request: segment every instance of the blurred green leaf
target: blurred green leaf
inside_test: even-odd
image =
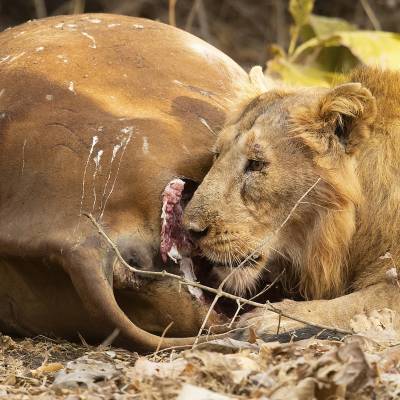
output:
[[[314,0],[290,0],[289,6],[289,10],[294,21],[296,26],[300,28],[307,23],[310,15],[313,9],[314,4]]]
[[[332,83],[336,83],[340,81],[343,75],[324,71],[308,66],[303,66],[292,63],[284,58],[278,58],[278,57],[267,62],[267,74],[274,78],[278,78],[288,84],[296,86],[316,86],[329,87]]]
[[[368,65],[379,65],[383,67],[395,69],[400,68],[400,34],[388,32],[372,31],[349,31],[345,32],[336,32],[334,35],[323,38],[314,38],[309,40],[298,47],[291,58],[297,62],[303,62],[311,57],[318,63],[318,56],[321,55],[323,49],[331,47],[337,48],[342,46],[348,49],[356,58],[361,63]]]
[[[308,22],[304,26],[301,32],[302,40],[308,40],[314,37],[325,37],[329,35],[332,35],[339,31],[353,31],[357,29],[356,26],[342,19],[338,18],[327,17],[311,14],[308,19]]]
[[[330,18],[311,14],[314,4],[314,0],[290,0],[290,11],[294,20],[294,24],[291,28],[291,38],[287,55],[281,51],[274,51],[275,57],[267,63],[267,73],[272,77],[278,78],[291,85],[314,86],[329,86],[342,80],[345,74],[358,65],[362,64],[392,69],[400,69],[400,34],[396,33],[377,31],[357,31],[355,26],[339,18]],[[300,36],[307,40],[297,47],[297,43]]]

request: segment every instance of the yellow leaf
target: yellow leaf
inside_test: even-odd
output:
[[[337,32],[346,31],[352,31],[356,30],[356,26],[340,18],[327,17],[313,14],[309,16],[308,25],[313,32],[313,35],[317,37],[322,37],[334,34]]]
[[[296,27],[301,27],[306,24],[311,13],[314,5],[314,0],[290,0],[289,6],[289,10],[295,23]]]
[[[298,47],[293,55],[292,60],[299,62],[304,59],[307,55],[311,53],[318,64],[318,53],[327,48],[332,47],[338,47],[342,46],[346,48],[358,59],[360,63],[368,65],[378,65],[386,68],[395,69],[400,69],[400,34],[388,32],[372,31],[350,31],[346,32],[337,32],[333,35],[321,38],[314,38],[309,40]]]
[[[274,78],[277,78],[290,85],[297,86],[311,86],[330,87],[333,83],[337,83],[341,80],[342,76],[341,74],[333,73],[320,70],[316,68],[294,64],[283,58],[275,58],[267,63],[267,74]]]

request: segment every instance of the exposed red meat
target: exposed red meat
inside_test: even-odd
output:
[[[162,221],[160,251],[163,261],[167,262],[168,257],[177,263],[182,258],[181,254],[190,254],[191,248],[191,244],[189,237],[182,224],[183,212],[181,202],[182,194],[185,183],[182,179],[174,179],[167,184],[162,196],[162,212],[161,217]]]
[[[188,234],[183,227],[182,221],[183,215],[183,210],[181,201],[185,183],[182,179],[174,179],[165,187],[162,197],[162,209],[161,220],[162,218],[160,252],[163,260],[166,264],[168,258],[172,259],[175,263],[179,263],[180,269],[183,275],[186,279],[195,281],[196,277],[194,273],[193,264],[190,255],[192,247]],[[201,289],[192,286],[188,286],[188,290],[193,296],[199,300],[204,301],[204,296]]]

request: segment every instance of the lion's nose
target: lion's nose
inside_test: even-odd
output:
[[[187,227],[190,235],[194,240],[198,240],[207,235],[209,228],[206,226],[202,226],[193,222],[190,222]]]

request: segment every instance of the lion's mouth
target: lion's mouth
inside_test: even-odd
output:
[[[221,282],[217,275],[223,270],[236,270],[247,271],[259,269],[262,262],[262,255],[256,252],[240,257],[229,258],[226,254],[204,251],[200,251],[185,230],[182,223],[183,213],[184,208],[197,188],[197,184],[191,180],[175,179],[167,184],[162,196],[161,232],[160,253],[165,266],[169,268],[179,266],[180,272],[187,280],[198,281],[207,286],[216,288]],[[232,316],[237,309],[237,304],[234,300],[222,299],[218,303],[216,310],[228,316]],[[202,303],[210,303],[215,296],[197,287],[188,286],[189,291],[196,300]],[[269,293],[268,300],[277,301],[281,299],[274,287],[274,293]],[[260,280],[261,290],[266,285]]]
[[[259,253],[250,253],[245,256],[240,256],[227,252],[223,252],[217,253],[214,251],[211,252],[207,250],[202,249],[200,253],[202,257],[206,258],[215,268],[226,268],[235,269],[253,268],[261,265],[263,261],[263,256]]]

